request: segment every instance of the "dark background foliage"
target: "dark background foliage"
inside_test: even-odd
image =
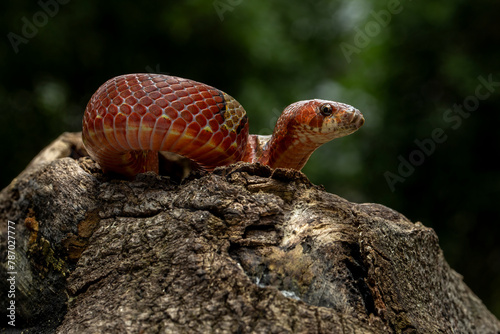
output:
[[[497,164],[500,93],[500,3],[489,0],[440,2],[346,0],[342,1],[251,1],[247,0],[121,1],[18,0],[0,3],[0,26],[4,37],[0,49],[0,140],[2,144],[1,187],[7,186],[37,152],[64,131],[79,131],[84,108],[92,93],[107,79],[120,74],[136,72],[167,73],[211,84],[237,98],[249,113],[251,133],[269,134],[282,108],[295,101],[312,98],[332,99],[354,105],[365,114],[366,125],[354,135],[331,142],[318,150],[303,170],[314,183],[325,185],[326,189],[353,201],[382,203],[436,230],[447,260],[473,290],[496,315],[500,317],[500,215],[498,209],[500,179]]]

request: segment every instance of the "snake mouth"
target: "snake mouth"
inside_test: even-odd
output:
[[[352,116],[350,122],[352,124],[358,129],[363,125],[365,121],[363,115],[356,109],[354,109],[352,113]]]

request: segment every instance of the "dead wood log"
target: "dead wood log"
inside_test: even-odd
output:
[[[238,164],[188,178],[179,185],[168,177],[145,173],[130,182],[102,175],[97,165],[84,154],[79,134],[65,134],[38,156],[22,174],[0,193],[2,275],[0,286],[4,292],[9,290],[8,245],[7,220],[15,223],[15,297],[2,299],[2,311],[15,301],[15,328],[28,333],[366,333],[500,333],[500,323],[446,263],[434,231],[382,205],[352,203],[311,184],[302,173],[286,170],[273,171],[260,165]],[[15,329],[7,323],[3,329]]]

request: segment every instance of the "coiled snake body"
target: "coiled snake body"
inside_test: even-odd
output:
[[[97,161],[105,172],[114,172],[130,177],[146,171],[159,172],[158,151],[168,151],[182,155],[194,161],[204,169],[213,170],[216,166],[227,165],[237,161],[256,162],[275,168],[290,168],[301,170],[314,150],[330,140],[350,134],[364,124],[364,118],[358,110],[346,104],[318,99],[297,102],[286,107],[279,119],[271,136],[249,135],[248,120],[245,110],[233,97],[209,85],[177,77],[155,74],[130,74],[116,77],[107,81],[94,94],[88,104],[83,119],[83,141],[90,156]]]

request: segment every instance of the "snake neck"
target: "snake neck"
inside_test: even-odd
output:
[[[306,138],[291,137],[287,136],[283,137],[274,134],[272,137],[263,149],[263,151],[260,162],[269,166],[274,169],[277,168],[290,168],[298,170],[302,169],[312,154],[320,145],[314,143]]]
[[[269,166],[274,169],[277,168],[291,168],[301,170],[308,160],[311,155],[320,145],[307,140],[302,140],[299,138],[292,138],[288,136],[283,136],[279,133],[275,133],[277,134],[264,136],[260,135],[249,135],[248,139],[246,152],[243,161],[254,163],[256,162]]]

